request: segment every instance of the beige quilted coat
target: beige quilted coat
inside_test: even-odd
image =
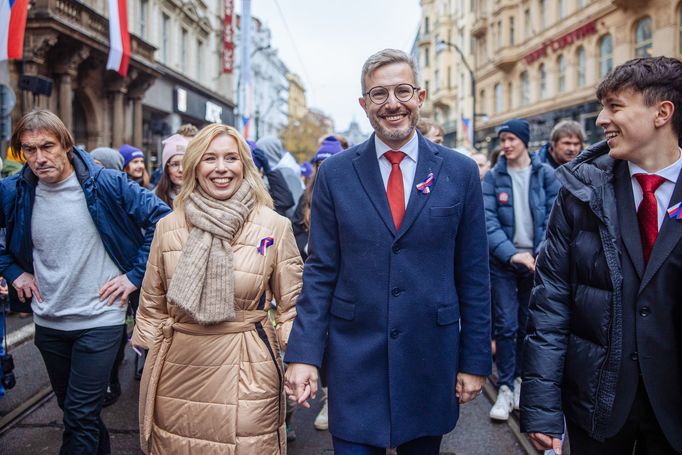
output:
[[[190,230],[183,211],[177,211],[162,219],[157,225],[142,286],[141,298],[132,343],[150,350],[146,361],[140,389],[140,424],[142,449],[145,453],[156,455],[181,454],[218,454],[251,455],[286,454],[285,405],[280,347],[284,349],[296,314],[295,303],[301,288],[302,263],[289,221],[268,208],[256,207],[233,242],[235,277],[235,300],[236,320],[209,326],[200,326],[176,306],[166,301],[165,294]],[[275,240],[263,256],[257,250],[260,240],[271,235]],[[277,304],[275,314],[276,330],[269,319],[267,311],[273,296]]]

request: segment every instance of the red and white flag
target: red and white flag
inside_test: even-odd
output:
[[[0,61],[11,59],[22,59],[23,53],[25,28],[26,24],[28,5],[28,0],[0,0]]]
[[[127,4],[126,0],[109,0],[109,32],[111,45],[106,68],[117,71],[124,78],[127,74],[130,57],[130,36],[128,31],[127,12]]]

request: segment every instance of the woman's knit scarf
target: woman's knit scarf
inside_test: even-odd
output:
[[[231,243],[255,205],[255,195],[249,184],[244,180],[238,190],[226,201],[217,200],[208,195],[199,187],[189,197],[185,205],[185,213],[192,227],[168,288],[167,298],[199,323],[206,325],[232,320],[235,316],[234,299],[234,261]]]

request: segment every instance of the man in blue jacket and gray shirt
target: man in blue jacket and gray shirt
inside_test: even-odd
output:
[[[98,167],[86,152],[73,146],[73,138],[62,121],[50,111],[38,110],[26,114],[19,122],[11,138],[12,148],[23,152],[27,162],[22,171],[2,181],[0,205],[0,227],[6,227],[6,245],[0,248],[0,273],[10,284],[10,304],[15,311],[34,311],[35,342],[42,355],[59,405],[64,411],[64,430],[61,454],[110,454],[109,436],[100,414],[109,376],[120,343],[129,295],[140,287],[157,221],[171,211],[156,195],[127,180],[126,174]]]
[[[507,420],[512,409],[518,409],[521,383],[522,349],[528,313],[528,305],[534,277],[535,259],[544,238],[550,211],[559,189],[559,185],[550,166],[541,162],[538,155],[528,153],[528,144],[530,135],[528,122],[521,119],[511,119],[497,129],[502,153],[495,167],[486,174],[482,183],[489,245],[493,312],[493,335],[497,345],[496,358],[499,390],[497,400],[490,412],[490,418],[497,420]]]

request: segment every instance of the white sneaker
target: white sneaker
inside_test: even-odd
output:
[[[520,408],[520,398],[522,381],[521,377],[517,377],[514,382],[514,392],[513,390],[514,398],[514,405],[513,409],[515,410],[519,410]]]
[[[489,414],[490,418],[496,420],[504,421],[508,420],[510,412],[512,411],[514,403],[514,395],[507,385],[502,385],[498,391],[497,399]]]
[[[321,431],[328,430],[328,397],[325,389],[325,395],[323,399],[323,405],[320,411],[316,417],[314,421],[314,428]]]

